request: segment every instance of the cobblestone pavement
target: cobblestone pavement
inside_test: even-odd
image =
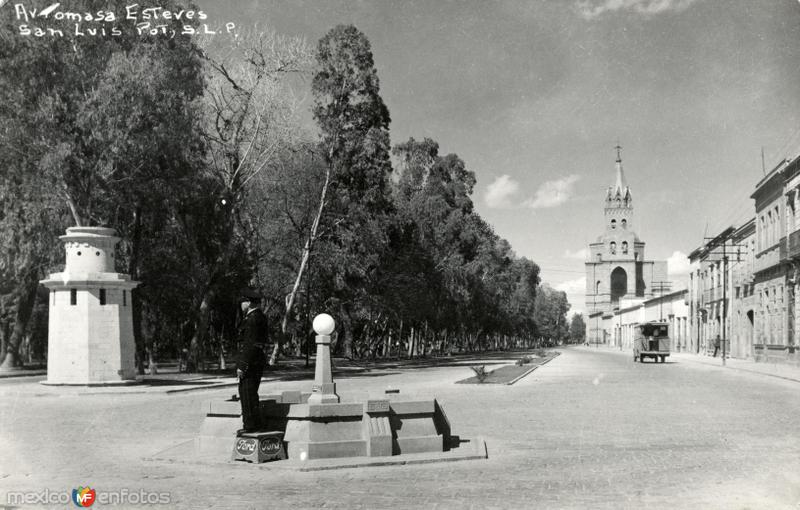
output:
[[[407,466],[357,468],[306,473],[277,469],[274,465],[165,463],[142,459],[194,436],[202,419],[201,402],[230,395],[231,389],[182,394],[74,395],[37,394],[32,384],[17,383],[0,393],[0,505],[6,502],[7,491],[66,491],[87,484],[99,491],[118,490],[169,492],[172,505],[181,508],[643,508],[744,508],[761,509],[800,508],[800,383],[676,358],[666,363],[633,363],[629,354],[615,351],[572,348],[512,386],[453,384],[473,374],[468,365],[374,371],[337,381],[340,394],[379,393],[391,385],[405,394],[439,398],[456,434],[464,438],[485,437],[490,459]],[[311,381],[264,383],[262,394],[292,388],[309,390]]]

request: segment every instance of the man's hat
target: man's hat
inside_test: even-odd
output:
[[[241,302],[247,301],[254,302],[261,302],[261,296],[258,292],[251,288],[245,288],[240,291],[238,301]]]

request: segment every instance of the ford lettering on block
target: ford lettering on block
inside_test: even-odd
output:
[[[237,441],[236,449],[239,454],[244,455],[251,455],[255,450],[256,441],[254,439],[244,438],[239,438]]]
[[[236,438],[234,445],[232,456],[232,460],[242,460],[254,463],[260,463],[269,461],[286,459],[286,455],[283,440],[283,433],[276,431],[271,431],[267,432],[244,432],[239,434]]]
[[[270,454],[274,454],[280,451],[281,445],[279,441],[275,438],[269,437],[268,438],[262,439],[260,443],[260,449],[262,453]]]

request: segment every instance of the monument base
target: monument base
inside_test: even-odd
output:
[[[360,457],[388,457],[405,454],[448,451],[452,441],[450,425],[441,407],[436,400],[401,401],[395,393],[391,399],[368,399],[364,402],[315,404],[310,399],[310,394],[297,391],[288,391],[281,394],[265,396],[260,400],[261,422],[266,430],[282,431],[288,459],[297,460]],[[241,425],[240,403],[233,401],[212,401],[205,404],[206,417],[201,428],[201,436],[231,437]]]

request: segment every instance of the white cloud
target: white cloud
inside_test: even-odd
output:
[[[669,11],[678,12],[683,11],[698,0],[579,0],[576,6],[578,11],[581,16],[588,20],[596,18],[607,12],[613,12],[623,10],[632,11],[647,16],[651,16]]]
[[[673,280],[687,280],[689,273],[696,269],[697,265],[690,262],[686,254],[680,251],[676,251],[667,259],[668,273],[669,277]],[[683,285],[673,286],[673,290],[675,290]]]
[[[512,207],[510,199],[514,195],[519,191],[519,183],[514,180],[508,175],[501,175],[488,185],[484,199],[488,207],[493,208],[505,208]]]
[[[546,182],[541,185],[533,198],[524,202],[524,205],[533,209],[555,207],[567,201],[572,196],[574,184],[581,178],[577,175],[570,175],[561,179]]]
[[[564,257],[570,259],[580,260],[585,261],[588,256],[588,248],[584,248],[573,252],[568,249],[565,251]]]
[[[556,285],[554,288],[557,290],[562,291],[570,295],[574,295],[578,294],[583,295],[585,294],[586,286],[586,277],[582,277],[572,280],[565,281]]]

